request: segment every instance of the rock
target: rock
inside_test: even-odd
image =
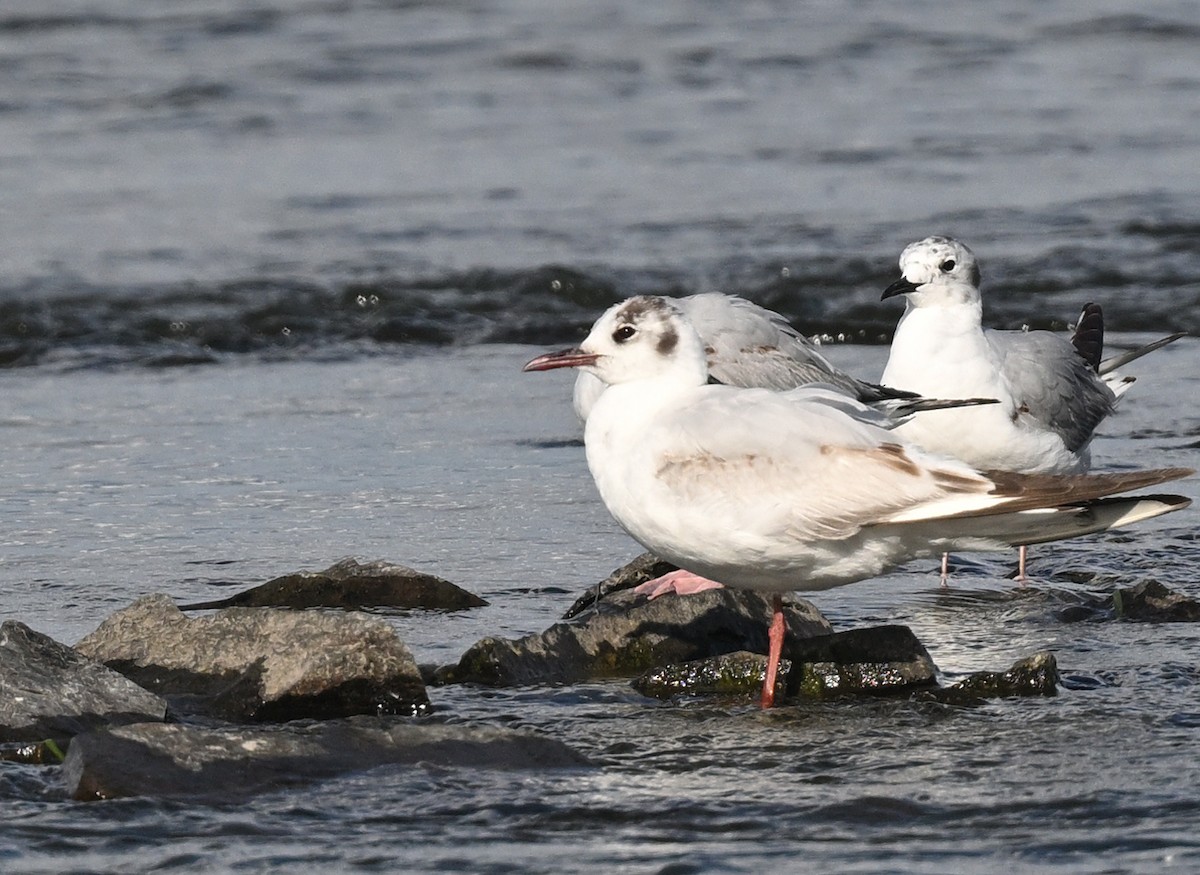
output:
[[[68,746],[68,742],[64,740],[62,745],[49,738],[40,741],[6,744],[0,745],[0,761],[19,763],[29,765],[56,765],[62,763],[65,758],[62,748]]]
[[[415,714],[430,708],[425,688],[410,652],[386,622],[362,613],[300,612],[267,608],[229,608],[208,616],[189,619],[164,595],[147,596],[107,619],[75,647],[82,654],[103,662],[141,685],[170,698],[173,707],[185,713],[205,713],[231,720],[286,720],[302,718],[332,718],[364,713]]]
[[[274,728],[248,727],[203,728],[179,724],[141,724],[101,730],[76,737],[61,770],[69,793],[77,800],[111,799],[131,796],[237,798],[284,786],[293,786],[347,772],[389,764],[425,764],[476,769],[548,769],[589,765],[586,758],[560,741],[530,733],[497,728],[454,725],[423,725],[361,717],[339,721]]]
[[[300,572],[280,577],[225,599],[181,606],[181,610],[219,609],[230,607],[273,607],[302,608],[325,607],[354,610],[366,607],[419,608],[454,610],[485,606],[488,602],[444,579],[403,566],[380,561],[362,564],[351,558],[318,572]]]
[[[1159,582],[1150,580],[1130,589],[1118,588],[1113,595],[1113,607],[1117,617],[1134,620],[1161,622],[1200,622],[1200,603],[1171,590]]]
[[[786,697],[821,698],[843,695],[878,695],[906,693],[914,689],[936,685],[936,669],[926,650],[906,626],[882,626],[804,638],[786,637],[777,690],[777,701]],[[653,670],[635,681],[633,687],[645,695],[666,698],[682,695],[730,695],[757,697],[761,691],[766,671],[766,657],[755,653],[735,653]]]
[[[1042,652],[1018,661],[1007,672],[978,672],[949,687],[928,691],[923,696],[942,703],[964,705],[977,704],[985,699],[1025,696],[1056,696],[1059,678],[1055,656],[1048,652]]]
[[[614,571],[610,576],[583,594],[563,615],[563,619],[571,619],[613,593],[632,588],[675,570],[676,566],[647,552]]]
[[[936,685],[936,667],[925,648],[908,627],[899,624],[849,630],[811,639],[785,639],[783,653],[799,668],[788,676],[786,687],[789,696],[820,698],[839,695],[870,695],[893,694]]]
[[[772,616],[771,598],[755,593],[726,589],[716,589],[685,596],[668,595],[651,600],[628,591],[618,592],[575,619],[557,623],[544,632],[516,639],[485,638],[470,648],[456,665],[438,671],[438,680],[443,683],[476,683],[495,686],[578,682],[585,679],[637,675],[653,667],[742,650],[766,652],[768,626]],[[831,627],[812,604],[788,596],[784,601],[788,637],[794,639],[829,633]]]
[[[161,720],[166,719],[166,702],[117,673],[19,622],[7,621],[0,625],[0,742],[39,741],[48,738],[64,740],[79,733],[104,725]]]
[[[683,696],[713,696],[746,698],[760,696],[766,672],[767,657],[762,654],[739,651],[705,659],[655,668],[633,681],[632,687],[644,696],[667,699]],[[785,693],[784,682],[791,667],[791,660],[783,659],[780,664],[776,689],[777,698],[782,699]]]

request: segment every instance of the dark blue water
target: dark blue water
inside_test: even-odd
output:
[[[445,576],[489,598],[491,607],[461,615],[396,619],[421,662],[449,662],[478,637],[536,632],[554,621],[581,590],[639,551],[599,505],[578,447],[566,376],[519,374],[528,356],[575,341],[606,304],[632,293],[738,292],[783,312],[807,332],[861,343],[829,347],[836,362],[874,379],[899,308],[878,299],[906,242],[948,232],[971,244],[982,262],[989,324],[1064,327],[1090,299],[1103,304],[1114,345],[1200,327],[1200,21],[1194,3],[805,4],[690,2],[137,3],[16,0],[0,8],[0,533],[1,612],[71,644],[136,596],[159,591],[190,602],[349,555],[404,562]],[[944,592],[927,562],[816,599],[837,626],[910,623],[949,680],[1050,648],[1068,680],[1060,697],[949,710],[905,701],[756,709],[648,703],[621,682],[516,691],[434,690],[438,718],[524,726],[568,740],[600,764],[585,774],[488,774],[386,768],[225,807],[139,800],[86,805],[66,801],[51,772],[12,765],[0,771],[0,870],[19,872],[242,871],[737,872],[1150,871],[1195,869],[1200,698],[1192,627],[1063,622],[1061,610],[1086,594],[1153,578],[1200,597],[1194,510],[1139,529],[1036,550],[1031,588],[1013,588],[1008,556],[974,556]],[[1093,447],[1097,467],[1197,463],[1200,343],[1187,339],[1138,363],[1139,381]]]

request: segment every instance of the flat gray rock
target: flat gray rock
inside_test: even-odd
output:
[[[741,650],[766,653],[768,628],[772,615],[771,598],[756,593],[726,589],[713,589],[687,596],[667,595],[651,600],[628,591],[617,592],[570,621],[559,622],[543,632],[518,639],[485,638],[469,649],[456,665],[438,671],[438,680],[443,683],[476,683],[494,686],[575,682],[595,678],[636,676],[656,666],[689,661]],[[831,633],[830,625],[811,603],[787,596],[784,604],[788,638],[792,640]]]
[[[172,706],[181,711],[212,714],[229,720],[284,720],[382,713],[410,715],[428,710],[429,703],[419,671],[409,651],[388,623],[363,613],[295,611],[266,608],[230,608],[205,617],[187,618],[164,594],[145,597],[112,616],[75,647],[80,653],[110,666],[146,688],[170,698]]]
[[[167,705],[164,700],[101,664],[19,622],[7,621],[0,625],[0,742],[25,742],[53,738],[62,740],[99,726],[166,719]]]
[[[323,607],[351,610],[373,608],[458,610],[488,605],[485,600],[442,578],[404,566],[381,561],[360,563],[351,558],[343,560],[322,571],[289,574],[224,599],[180,606],[182,610],[219,609],[229,607],[260,607],[269,606],[299,609]]]
[[[551,769],[589,765],[586,758],[560,741],[531,733],[496,728],[455,725],[420,725],[362,717],[319,724],[295,725],[268,729],[253,727],[200,728],[178,724],[139,724],[87,733],[74,739],[61,770],[69,793],[77,800],[113,799],[132,796],[237,799],[265,791],[386,764],[428,765],[477,769]]]

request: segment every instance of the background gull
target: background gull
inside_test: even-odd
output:
[[[703,340],[669,299],[643,296],[613,306],[600,318],[579,348],[536,357],[524,369],[585,368],[609,385],[592,410],[584,432],[588,464],[605,505],[626,531],[650,551],[693,573],[737,587],[776,594],[763,706],[771,706],[783,632],[781,592],[825,589],[869,578],[911,557],[953,549],[1003,549],[1014,545],[1073,537],[1125,525],[1186,507],[1190,500],[1179,496],[1108,497],[1191,474],[1182,468],[1086,476],[985,475],[956,460],[930,455],[885,429],[886,415],[829,388],[813,386],[782,393],[709,384]]]
[[[1090,444],[1098,425],[1113,411],[1119,397],[1133,380],[1118,376],[1115,369],[1184,335],[1178,333],[1113,359],[1101,361],[1103,318],[1098,304],[1085,306],[1073,340],[1051,331],[1000,331],[983,329],[978,260],[967,246],[950,237],[932,236],[906,246],[899,259],[902,277],[885,289],[883,299],[904,294],[907,306],[898,324],[881,382],[923,394],[955,396],[964,393],[997,398],[1000,405],[968,410],[944,410],[904,423],[898,433],[929,451],[955,457],[980,470],[1037,473],[1079,473],[1090,468]],[[1025,550],[1021,550],[1018,578],[1025,579]],[[948,568],[943,556],[943,581]]]

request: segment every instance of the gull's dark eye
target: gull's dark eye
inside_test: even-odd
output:
[[[951,259],[947,259],[940,264],[940,270],[945,273],[949,273],[955,268],[956,264],[955,260]]]
[[[612,337],[615,342],[619,343],[623,343],[630,339],[636,333],[636,329],[630,325],[623,325],[614,331]]]

